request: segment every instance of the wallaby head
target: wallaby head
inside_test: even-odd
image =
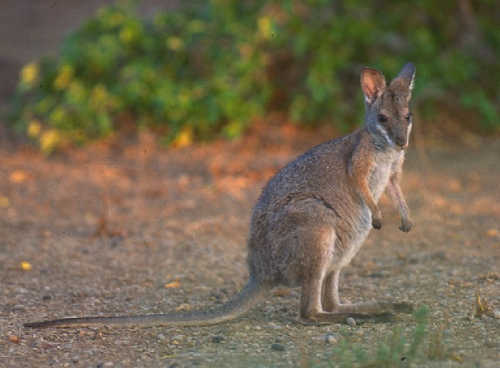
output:
[[[384,75],[380,72],[374,69],[368,68],[364,68],[361,74],[361,86],[365,97],[366,113],[366,117],[365,122],[369,132],[372,134],[378,146],[387,147],[387,146],[399,149],[403,149],[407,147],[412,125],[412,116],[409,108],[409,104],[415,76],[415,67],[412,63],[408,63],[403,68],[395,79],[387,86]]]

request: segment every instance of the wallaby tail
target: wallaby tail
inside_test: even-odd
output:
[[[268,287],[260,284],[251,278],[245,287],[227,303],[212,311],[198,311],[175,313],[145,315],[129,316],[97,317],[66,318],[62,319],[25,323],[24,327],[34,328],[59,327],[111,326],[200,326],[217,324],[234,319],[247,311],[262,300],[268,291]]]

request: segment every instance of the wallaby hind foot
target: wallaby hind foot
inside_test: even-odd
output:
[[[393,320],[396,314],[403,313],[412,313],[414,309],[413,304],[405,302],[361,302],[363,303],[351,304],[343,304],[336,306],[335,310],[309,312],[307,315],[301,315],[300,318],[305,324],[322,322],[325,323],[331,322],[340,323],[345,323],[348,317],[354,318],[356,320],[368,320],[376,322],[388,322]]]
[[[330,324],[335,323],[344,324],[348,323],[348,319],[351,318],[355,320],[358,324],[361,321],[366,322],[381,323],[394,322],[396,315],[393,313],[363,314],[361,313],[327,312],[320,312],[313,316],[306,318],[301,317],[298,322],[304,325],[319,325]]]
[[[413,303],[394,301],[370,301],[372,302],[348,303],[339,305],[329,312],[355,313],[370,314],[374,314],[372,315],[387,313],[413,313]]]

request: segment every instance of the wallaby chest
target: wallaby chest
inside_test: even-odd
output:
[[[368,184],[375,200],[377,202],[385,189],[393,172],[397,162],[404,158],[404,151],[396,151],[392,149],[389,150],[375,153],[374,161],[375,163],[369,177]]]

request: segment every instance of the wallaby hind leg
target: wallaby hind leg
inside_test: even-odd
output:
[[[347,313],[360,314],[368,316],[401,312],[412,312],[412,305],[404,302],[376,302],[376,301],[356,303],[352,304],[351,303],[341,304],[338,290],[339,286],[340,270],[336,270],[325,277],[323,288],[322,301],[323,310],[327,312],[336,313]]]
[[[308,258],[304,265],[305,271],[302,283],[300,313],[301,319],[306,322],[343,322],[347,317],[366,318],[362,313],[353,313],[350,311],[339,311],[336,304],[333,312],[324,311],[323,303],[325,291],[325,285],[336,280],[328,272],[331,264],[333,252],[331,250],[336,238],[334,230],[330,228],[324,229],[316,226],[316,229],[302,232],[300,237],[303,243],[303,247],[307,250]]]
[[[376,316],[390,316],[390,313],[377,313],[374,315],[356,311],[350,308],[341,308],[335,301],[331,300],[325,305],[324,298],[326,292],[325,287],[326,283],[334,282],[333,273],[326,276],[321,267],[317,267],[315,273],[311,273],[309,278],[304,279],[302,289],[300,315],[303,322],[345,322],[348,317],[360,319],[364,319]],[[329,311],[324,310],[324,306],[330,308]]]
[[[338,288],[339,284],[340,270],[336,270],[329,273],[325,279],[323,284],[322,291],[322,302],[323,310],[327,312],[331,312],[335,311],[337,307],[341,304],[339,294]]]
[[[335,231],[331,228],[318,228],[314,231],[310,231],[302,237],[304,252],[307,256],[304,260],[303,269],[304,267],[303,275],[301,295],[300,315],[303,320],[315,320],[315,316],[323,312],[322,301],[322,291],[325,279],[331,260],[332,252],[335,240]]]
[[[303,321],[310,322],[342,322],[348,317],[361,317],[360,315],[349,312],[342,312],[337,310],[339,302],[338,297],[338,292],[333,288],[324,289],[329,284],[335,284],[335,273],[328,273],[332,260],[333,252],[331,251],[336,239],[335,231],[331,228],[323,228],[317,227],[314,229],[307,229],[307,231],[299,231],[302,246],[307,253],[307,258],[304,259],[304,275],[302,283],[300,312],[300,316]],[[324,310],[325,293],[332,296],[331,304],[334,306],[334,311],[330,312]]]
[[[366,302],[353,304],[347,303],[341,305],[339,293],[339,289],[340,269],[332,272],[325,277],[322,289],[322,301],[323,310],[327,312],[357,313],[370,314],[375,314],[391,312],[392,310],[390,305],[374,302]]]
[[[302,288],[300,306],[300,317],[305,320],[315,320],[318,314],[322,313],[321,298],[321,286],[323,281],[321,275],[313,275],[304,281]]]

